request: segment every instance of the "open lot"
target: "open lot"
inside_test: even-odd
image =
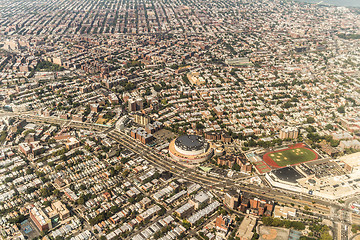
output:
[[[289,230],[284,228],[273,227],[265,226],[260,226],[260,240],[288,240],[289,234]]]
[[[164,129],[160,129],[160,130],[156,132],[153,134],[155,138],[161,140],[159,141],[168,142],[176,137],[176,135],[172,132],[168,130]]]

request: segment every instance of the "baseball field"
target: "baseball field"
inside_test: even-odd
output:
[[[292,146],[289,146],[289,148],[271,152],[267,153],[263,156],[263,160],[270,166],[277,168],[301,163],[317,159],[318,155],[312,150],[308,148],[307,148],[305,144],[300,143]]]

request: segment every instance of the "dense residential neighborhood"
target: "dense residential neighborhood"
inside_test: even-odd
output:
[[[138,1],[102,0],[16,1],[0,0],[0,235],[3,239],[86,240],[90,239],[165,240],[177,239],[206,240],[339,239],[360,239],[360,12],[358,8],[280,0],[177,1],[155,0]]]

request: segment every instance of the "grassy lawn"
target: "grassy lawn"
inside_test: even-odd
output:
[[[270,153],[269,156],[275,163],[282,167],[283,166],[291,165],[308,161],[313,160],[316,158],[316,154],[310,150],[309,149],[301,148],[296,148],[294,149],[290,149],[279,152],[274,153]]]
[[[104,123],[108,120],[103,118],[97,118],[99,119],[95,122],[98,124],[106,124]]]

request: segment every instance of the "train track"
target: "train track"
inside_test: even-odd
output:
[[[331,204],[325,201],[308,196],[301,196],[302,200],[297,197],[289,197],[290,194],[277,191],[269,187],[264,187],[259,190],[259,186],[245,184],[241,182],[249,178],[249,177],[235,179],[231,179],[226,177],[218,177],[200,173],[196,170],[183,166],[158,154],[151,148],[138,142],[127,135],[111,128],[113,127],[95,125],[91,123],[75,122],[77,121],[50,118],[31,115],[25,115],[17,114],[18,117],[29,121],[40,122],[55,123],[53,124],[66,123],[72,127],[84,129],[89,129],[106,133],[109,137],[129,149],[148,160],[154,165],[160,168],[167,170],[176,176],[187,180],[200,183],[209,189],[219,191],[226,191],[232,189],[239,189],[243,192],[249,193],[261,198],[272,200],[281,203],[297,206],[299,205],[303,207],[307,206],[310,210],[318,212],[322,210],[319,214],[326,218],[328,218],[330,210],[330,206],[333,206],[342,207],[334,203]],[[353,213],[354,220],[358,221],[359,217]]]
[[[125,137],[119,133],[115,133],[113,130],[108,136],[114,140],[138,154],[142,156],[156,166],[165,169],[169,171],[176,176],[191,181],[200,183],[204,185],[208,188],[213,190],[222,191],[232,189],[241,189],[241,191],[251,194],[255,196],[262,197],[266,199],[272,199],[279,203],[299,205],[303,207],[306,206],[310,209],[319,211],[319,208],[326,216],[330,211],[329,207],[319,204],[314,204],[310,201],[296,199],[289,197],[284,194],[280,194],[271,196],[268,195],[266,190],[262,190],[260,191],[256,189],[256,186],[250,187],[244,184],[237,183],[232,179],[222,179],[214,177],[209,176],[205,176],[199,173],[194,170],[190,170],[186,167],[182,167],[175,165],[173,165],[177,163],[171,162],[158,155],[155,157],[153,153],[149,154],[151,152],[140,151],[136,149],[145,146],[133,141],[129,140]],[[183,175],[184,168],[186,168],[189,173],[185,175]],[[159,160],[163,158],[163,161]]]

